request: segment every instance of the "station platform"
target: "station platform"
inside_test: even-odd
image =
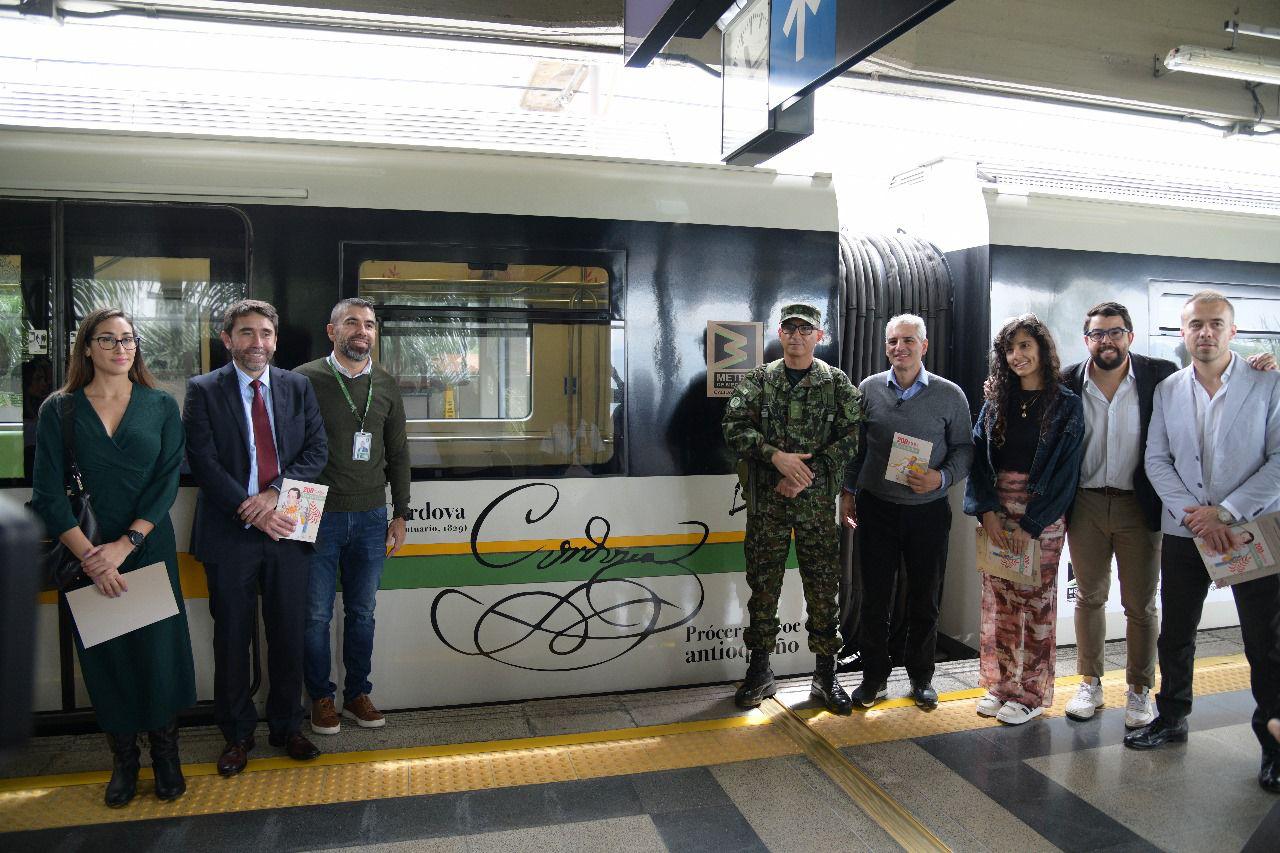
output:
[[[811,706],[807,678],[785,679],[777,696],[751,713],[734,708],[732,685],[388,714],[385,728],[364,730],[345,720],[341,735],[311,737],[326,754],[301,765],[268,746],[263,725],[247,770],[233,779],[220,779],[213,765],[223,741],[214,728],[183,729],[182,748],[189,791],[173,804],[155,801],[145,767],[136,800],[118,811],[101,804],[110,761],[101,735],[39,738],[0,768],[0,850],[33,850],[209,850],[584,851],[1081,850],[1235,851],[1280,849],[1280,798],[1258,788],[1259,749],[1247,722],[1253,706],[1238,629],[1200,634],[1190,742],[1143,754],[1123,749],[1124,644],[1107,645],[1106,707],[1087,723],[1068,721],[1062,710],[1075,691],[1075,649],[1059,649],[1055,702],[1044,718],[1011,728],[976,714],[978,661],[940,663],[935,681],[942,702],[933,713],[915,708],[900,670],[885,703],[842,719]],[[850,690],[861,676],[840,676]]]

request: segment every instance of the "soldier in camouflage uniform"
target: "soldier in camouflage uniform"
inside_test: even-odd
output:
[[[748,582],[752,592],[749,603],[750,624],[743,637],[751,656],[746,678],[735,697],[739,707],[754,708],[777,690],[768,659],[779,635],[778,602],[793,529],[808,613],[808,645],[817,658],[811,692],[831,713],[850,714],[852,702],[835,678],[835,654],[841,644],[837,636],[840,532],[834,507],[847,465],[856,453],[862,413],[860,393],[843,372],[812,356],[823,335],[819,309],[794,303],[782,308],[779,334],[785,357],[751,371],[733,392],[722,423],[727,445],[739,455],[748,507],[745,549]]]

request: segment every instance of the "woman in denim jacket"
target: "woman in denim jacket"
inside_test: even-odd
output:
[[[1064,540],[1066,514],[1075,494],[1080,468],[1084,427],[1082,399],[1058,382],[1059,361],[1051,334],[1033,313],[1009,319],[993,339],[989,375],[984,384],[984,401],[973,431],[976,453],[965,493],[964,512],[978,518],[992,543],[1020,555],[1037,539],[1040,546],[1039,578],[1028,586],[984,574],[982,578],[982,609],[980,642],[981,684],[988,692],[978,703],[977,712],[1015,726],[1040,715],[1053,699],[1056,651],[1055,632],[1058,567]]]

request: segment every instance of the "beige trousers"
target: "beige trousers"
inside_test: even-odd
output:
[[[1155,600],[1159,569],[1160,536],[1147,528],[1141,507],[1134,495],[1111,497],[1079,489],[1070,515],[1067,536],[1077,589],[1074,618],[1077,641],[1079,674],[1099,678],[1103,673],[1103,650],[1105,638],[1105,609],[1110,590],[1112,555],[1117,560],[1122,605],[1126,618],[1127,660],[1127,683],[1137,686],[1153,687],[1156,651],[1159,626]]]

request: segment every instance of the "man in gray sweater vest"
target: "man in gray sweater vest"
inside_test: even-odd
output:
[[[892,369],[867,377],[861,384],[866,422],[859,455],[848,467],[841,503],[842,523],[856,529],[863,585],[859,636],[864,665],[864,682],[851,694],[854,703],[868,708],[887,696],[887,680],[891,670],[888,641],[891,600],[900,563],[907,573],[907,633],[905,662],[915,702],[927,711],[937,707],[937,695],[932,683],[942,577],[946,566],[951,513],[946,491],[968,475],[973,456],[972,423],[968,402],[958,385],[924,370],[923,358],[928,348],[926,325],[917,315],[902,314],[887,321],[884,346]]]

